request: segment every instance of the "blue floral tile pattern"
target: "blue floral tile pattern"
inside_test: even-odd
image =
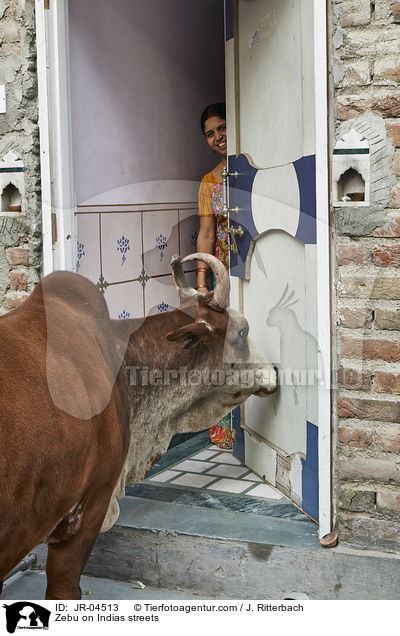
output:
[[[164,251],[167,247],[167,239],[164,235],[160,233],[160,234],[156,239],[156,246],[160,251],[160,261],[161,261],[164,255]]]
[[[77,258],[76,267],[76,271],[77,273],[81,264],[81,260],[84,255],[85,257],[84,244],[77,241]]]
[[[158,312],[160,313],[167,312],[170,306],[163,301],[159,304],[158,305]]]
[[[117,240],[117,251],[120,251],[122,255],[122,263],[123,265],[126,260],[126,255],[127,251],[130,251],[129,239],[127,238],[123,235],[120,239]]]
[[[118,319],[126,319],[130,318],[131,314],[124,309],[118,316]]]

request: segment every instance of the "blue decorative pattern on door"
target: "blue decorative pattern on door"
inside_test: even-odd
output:
[[[230,209],[238,207],[238,213],[230,212],[230,226],[235,227],[241,226],[244,231],[244,235],[238,242],[239,254],[231,253],[230,264],[230,274],[244,279],[246,261],[252,240],[260,234],[253,217],[252,207],[253,187],[256,175],[260,171],[250,164],[246,156],[242,154],[236,157],[230,155],[228,164],[230,173],[238,172],[238,178],[230,177]],[[298,224],[293,236],[305,244],[316,244],[316,188],[315,165],[315,154],[298,159],[292,163],[297,179],[299,194]],[[266,197],[266,216],[268,213],[268,201]]]
[[[303,494],[302,503],[303,510],[318,522],[319,516],[319,480],[318,435],[318,427],[307,421],[307,445],[306,460],[302,460],[302,490]]]
[[[225,0],[225,36],[226,42],[234,37],[234,0]]]
[[[315,161],[315,155],[310,155],[293,162],[294,167],[296,171],[299,186],[300,198],[300,216],[299,223],[295,237],[305,244],[316,244],[316,184]]]

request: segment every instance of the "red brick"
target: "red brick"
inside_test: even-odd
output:
[[[400,237],[400,214],[396,213],[390,213],[384,227],[376,230],[370,236],[379,237],[386,237],[391,238]]]
[[[367,371],[361,371],[354,369],[341,367],[338,372],[338,384],[343,388],[356,390],[358,389],[365,390],[369,390],[371,385],[371,372]]]
[[[400,374],[386,372],[380,371],[375,371],[373,378],[373,391],[380,393],[393,394],[400,395]]]
[[[400,432],[393,432],[387,431],[383,429],[377,429],[375,436],[375,441],[377,446],[383,451],[387,452],[400,453]]]
[[[357,309],[346,307],[341,307],[338,311],[339,325],[350,328],[358,328],[367,327],[371,326],[372,322],[372,310],[363,308]]]
[[[391,3],[390,1],[390,7],[393,15],[394,21],[395,22],[400,22],[400,2],[396,1],[392,1]]]
[[[28,279],[27,272],[23,271],[13,270],[10,274],[10,286],[12,290],[19,291],[27,291],[28,285]]]
[[[363,298],[368,299],[374,298],[391,299],[400,299],[400,276],[396,277],[381,273],[373,277],[371,276],[362,276],[342,275],[340,281],[339,294],[343,297]]]
[[[340,444],[356,448],[370,448],[372,441],[372,433],[363,429],[344,427],[339,427],[338,431]]]
[[[376,265],[385,267],[389,266],[400,267],[400,244],[396,245],[386,246],[377,246],[373,248],[373,263]]]
[[[386,124],[388,136],[391,137],[396,147],[400,147],[400,123],[395,122],[397,123],[388,123]]]
[[[371,21],[371,4],[369,0],[350,0],[342,3],[342,10],[341,23],[343,27],[366,25]]]
[[[400,66],[397,61],[394,60],[388,63],[384,60],[382,64],[375,63],[374,83],[379,84],[380,82],[387,83],[393,82],[397,83],[400,79]]]
[[[348,418],[355,418],[379,421],[400,423],[400,403],[381,400],[359,398],[339,397],[337,401],[337,411],[339,417]]]
[[[5,304],[9,309],[13,309],[15,308],[24,302],[29,296],[29,294],[25,292],[9,292],[6,296]]]
[[[6,249],[6,254],[8,262],[12,265],[15,266],[21,265],[26,266],[29,264],[29,251],[27,247],[14,247]]]
[[[343,335],[341,338],[341,355],[348,358],[367,359],[379,359],[391,362],[396,362],[400,361],[400,342],[386,339],[370,338],[356,338],[351,336]]]
[[[338,119],[343,120],[349,119],[370,110],[377,112],[385,118],[392,118],[400,117],[400,94],[396,95],[391,95],[384,98],[372,98],[362,99],[355,96],[351,97],[344,97],[340,102],[338,99]]]
[[[400,152],[398,149],[395,153],[392,166],[393,171],[396,176],[400,176]]]
[[[346,484],[340,488],[340,507],[343,509],[355,512],[375,512],[375,504],[376,494],[374,490],[361,489],[360,487],[350,487]]]
[[[391,208],[396,208],[394,209],[400,208],[400,183],[398,183],[392,188],[391,195],[391,200],[389,204],[390,209]]]
[[[340,245],[338,251],[338,265],[340,266],[352,263],[358,264],[362,265],[367,264],[371,261],[371,255],[370,250],[356,242],[350,244]]]
[[[375,326],[379,329],[386,330],[400,330],[400,310],[387,310],[375,309]]]

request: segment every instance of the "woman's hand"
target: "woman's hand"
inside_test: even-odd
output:
[[[215,217],[200,216],[200,225],[197,243],[197,251],[213,254],[214,252],[215,236]],[[197,290],[201,293],[207,293],[208,289],[206,282],[210,272],[209,268],[203,262],[199,262],[197,266]]]

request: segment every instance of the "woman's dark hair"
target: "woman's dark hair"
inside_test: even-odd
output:
[[[224,120],[226,119],[226,103],[214,103],[204,109],[202,113],[200,122],[201,128],[204,134],[205,121],[212,117],[218,117]]]

